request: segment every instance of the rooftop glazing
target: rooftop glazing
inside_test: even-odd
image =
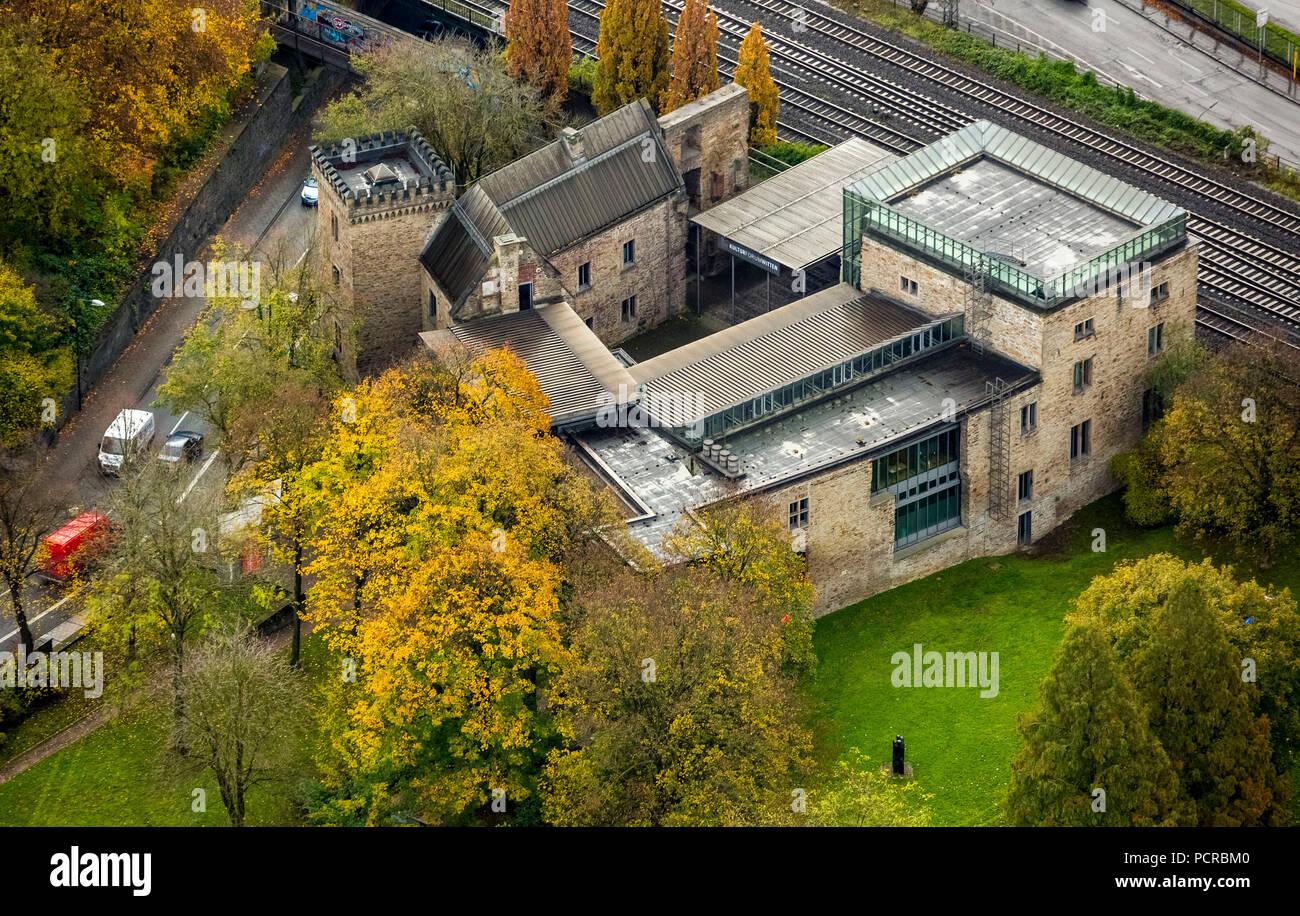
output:
[[[860,280],[861,239],[867,234],[961,275],[983,272],[993,292],[1042,309],[1088,293],[1092,283],[1122,265],[1152,259],[1186,239],[1186,212],[1174,205],[987,121],[977,121],[929,146],[872,173],[844,190],[843,280],[856,286]]]

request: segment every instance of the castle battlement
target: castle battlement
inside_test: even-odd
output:
[[[386,209],[434,200],[450,202],[455,196],[455,178],[453,170],[444,164],[427,142],[412,126],[403,131],[386,131],[364,137],[310,147],[310,153],[321,180],[348,209]],[[377,169],[383,173],[378,181],[372,179]]]

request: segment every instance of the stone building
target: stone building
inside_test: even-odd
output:
[[[1142,380],[1146,369],[1176,335],[1193,333],[1198,246],[1187,237],[1183,210],[988,122],[978,122],[914,154],[882,166],[843,189],[843,283],[627,369],[637,387],[632,422],[599,423],[572,436],[576,449],[627,504],[630,530],[654,552],[674,526],[693,523],[698,510],[727,499],[757,499],[789,526],[794,547],[805,554],[822,613],[970,558],[1009,552],[1046,534],[1079,508],[1115,488],[1108,459],[1138,442],[1151,406]]]
[[[1180,208],[988,122],[977,122],[902,159],[845,145],[819,173],[813,159],[796,175],[745,188],[722,167],[719,191],[738,193],[700,223],[731,253],[746,252],[792,267],[826,259],[837,245],[841,281],[639,364],[604,345],[629,332],[614,304],[627,294],[617,257],[623,239],[663,224],[655,245],[676,239],[643,282],[655,291],[653,322],[671,313],[687,196],[680,169],[657,169],[668,137],[686,136],[692,129],[658,131],[647,110],[633,105],[545,152],[550,172],[533,167],[511,196],[490,183],[464,196],[433,238],[457,224],[472,265],[445,306],[433,288],[435,306],[450,322],[420,335],[428,347],[515,348],[553,401],[553,427],[624,503],[630,532],[655,554],[675,527],[698,523],[700,510],[728,500],[753,499],[789,527],[792,547],[804,554],[822,613],[970,558],[1007,553],[1042,537],[1083,506],[1114,489],[1109,459],[1137,443],[1155,407],[1143,383],[1146,370],[1176,335],[1193,333],[1198,249]],[[575,190],[566,195],[597,230],[573,232],[575,216],[545,196],[587,168],[573,143],[617,161],[627,188],[608,188],[600,207]],[[588,296],[570,288],[580,263],[602,271]],[[512,285],[532,284],[530,317]],[[621,150],[652,150],[644,170]],[[494,219],[475,235],[480,203]],[[513,201],[546,200],[535,212]]]
[[[415,130],[387,132],[337,144],[311,147],[312,173],[319,186],[316,253],[322,272],[332,283],[340,306],[335,328],[337,356],[346,373],[353,378],[410,350],[421,320],[419,249],[426,235],[455,200],[455,176]]]
[[[747,182],[747,93],[731,84],[658,120],[645,101],[634,102],[579,129],[567,128],[558,140],[481,179],[466,191],[428,239],[421,254],[423,311],[420,328],[434,330],[565,301],[603,342],[614,343],[657,324],[685,307],[688,216],[741,190]]]

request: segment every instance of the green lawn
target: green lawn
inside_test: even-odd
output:
[[[0,826],[227,826],[229,821],[212,775],[174,757],[168,749],[171,718],[170,691],[165,690],[0,786]],[[247,820],[250,825],[292,824],[298,820],[291,801],[290,783],[255,785],[247,798]],[[319,677],[320,641],[304,638],[304,668]],[[295,779],[315,776],[304,747]],[[191,811],[193,789],[206,791],[206,812]]]
[[[881,763],[888,760],[894,734],[903,734],[918,785],[928,794],[933,823],[940,825],[986,825],[1000,822],[999,806],[1009,779],[1009,763],[1022,745],[1016,729],[1017,716],[1036,705],[1038,685],[1050,666],[1069,603],[1095,576],[1107,574],[1119,561],[1165,551],[1196,560],[1205,553],[1176,540],[1170,528],[1143,531],[1124,524],[1118,498],[1110,496],[1077,515],[1078,529],[1070,544],[1057,553],[1036,557],[1021,555],[976,559],[872,598],[819,620],[814,637],[820,665],[812,691],[815,704],[819,759],[830,763],[854,745]],[[930,651],[998,651],[1000,691],[995,698],[981,699],[978,689],[894,688],[891,682],[893,652],[910,650],[917,641]],[[1294,587],[1298,580],[1294,562],[1259,578]],[[1107,553],[1091,552],[1091,531],[1097,526],[1107,530]]]

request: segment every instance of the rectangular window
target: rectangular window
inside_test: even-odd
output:
[[[591,266],[590,262],[586,262],[578,267],[578,289],[581,291],[589,288],[591,284]]]
[[[533,300],[532,296],[533,290],[533,284],[530,282],[519,284],[519,311],[531,310],[533,306]]]
[[[900,291],[914,296],[918,294],[918,282],[905,276],[900,276]]]
[[[432,289],[429,293],[428,307],[429,311],[429,316],[436,319],[437,309],[436,294]]]
[[[338,267],[334,265],[331,265],[332,269],[332,275],[333,283],[336,287],[340,285],[341,277],[341,273]]]
[[[1149,329],[1148,334],[1148,355],[1153,356],[1162,352],[1164,347],[1163,336],[1164,323],[1162,322]]]
[[[1153,389],[1147,389],[1143,391],[1142,402],[1142,427],[1144,431],[1153,423],[1162,418],[1164,411],[1164,406],[1158,393]]]
[[[622,321],[627,322],[632,321],[636,316],[636,296],[634,295],[622,300],[621,304],[622,308]]]
[[[1092,358],[1090,358],[1074,363],[1074,393],[1078,394],[1091,385],[1091,378]]]
[[[895,495],[895,548],[903,547],[960,525],[960,469],[959,464],[960,430],[955,427],[873,460],[872,473],[872,492],[889,491]]]
[[[1028,511],[1018,515],[1017,534],[1017,540],[1019,545],[1026,545],[1031,543],[1032,539],[1032,512]]]
[[[1094,335],[1094,319],[1090,318],[1082,322],[1076,324],[1074,328],[1074,338],[1076,342],[1085,339]]]
[[[808,525],[809,515],[809,499],[805,497],[789,503],[789,528],[791,531],[804,528]]]
[[[1037,419],[1036,414],[1036,402],[1028,404],[1021,407],[1021,435],[1025,436],[1034,431],[1036,428]]]
[[[1090,419],[1071,427],[1071,460],[1077,460],[1090,455]]]
[[[333,240],[338,241],[338,222],[336,214],[331,214],[331,223]]]
[[[635,239],[630,239],[623,244],[623,265],[632,265],[635,261]]]
[[[1150,303],[1155,304],[1163,301],[1169,298],[1169,293],[1168,282],[1164,282],[1151,288],[1150,297]]]
[[[1018,499],[1021,501],[1031,500],[1033,495],[1033,471],[1032,469],[1019,474],[1018,483]]]

